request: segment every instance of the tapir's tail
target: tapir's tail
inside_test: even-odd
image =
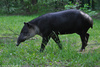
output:
[[[84,15],[86,15],[89,26],[89,27],[93,28],[93,21],[91,17],[87,14]]]
[[[93,28],[93,21],[91,17],[89,17],[90,25],[91,28]]]

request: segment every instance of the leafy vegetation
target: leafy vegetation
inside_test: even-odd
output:
[[[39,52],[41,41],[42,40],[40,36],[36,35],[36,36],[20,44],[21,45],[17,47],[16,44],[17,38],[24,24],[23,23],[23,22],[27,22],[41,15],[49,12],[53,12],[61,10],[72,9],[72,8],[77,9],[79,9],[87,13],[91,16],[93,16],[97,18],[100,18],[98,13],[98,17],[95,16],[97,16],[97,12],[92,10],[95,8],[95,9],[99,9],[100,4],[99,0],[60,0],[0,0],[0,39],[0,67],[20,67],[24,66],[28,67],[28,66],[32,67],[35,66],[35,67],[39,66],[44,67],[44,66],[55,67],[55,66],[62,67],[100,67],[100,28],[100,20],[98,19],[93,19],[94,21],[94,27],[88,31],[90,34],[88,45],[85,52],[78,52],[78,51],[81,47],[81,42],[80,38],[77,34],[63,35],[59,35],[61,41],[64,49],[60,50],[55,42],[51,39],[45,49],[43,53],[41,53]],[[22,15],[28,15],[26,16],[20,16]],[[15,15],[13,16],[10,15]],[[10,16],[7,16],[8,15]],[[29,16],[30,15],[32,16]]]
[[[92,9],[99,8],[99,4],[100,4],[99,0],[94,0],[96,1],[92,0],[0,0],[0,6],[1,10],[0,8],[0,14],[12,14],[17,15],[15,14],[19,15],[18,14],[22,15],[20,14],[24,15],[28,15],[35,14],[39,12],[43,13],[42,12],[48,13],[46,12],[51,12],[58,11],[66,9],[64,6],[67,5],[66,8],[67,6],[67,10],[71,5],[71,9],[73,6],[73,8],[77,8],[78,9],[85,6],[84,5],[84,4],[88,4],[88,5],[92,7],[90,8],[89,6],[88,9]],[[70,1],[71,4],[69,4]]]
[[[77,34],[59,35],[60,37],[60,39],[63,45],[63,49],[61,50],[60,50],[55,42],[51,39],[46,47],[45,51],[42,53],[39,52],[41,41],[41,37],[37,35],[31,39],[26,41],[22,43],[17,47],[16,45],[16,41],[18,36],[17,34],[19,34],[21,29],[23,26],[24,25],[23,22],[27,22],[39,16],[40,15],[34,15],[32,16],[0,16],[0,65],[5,67],[6,66],[14,67],[29,66],[51,66],[49,67],[56,66],[61,67],[61,66],[81,67],[99,67],[100,65],[100,33],[99,28],[100,30],[100,20],[94,19],[94,27],[88,31],[90,33],[90,37],[89,40],[88,45],[85,52],[78,52],[78,51],[81,47],[81,42],[80,38]]]
[[[94,16],[98,14],[97,12],[92,10],[93,9],[88,9],[89,6],[90,8],[92,7],[87,4],[84,4],[84,7],[81,7],[79,8],[80,5],[79,3],[75,3],[78,5],[74,5],[73,3],[69,2],[69,4],[65,5],[65,10],[71,9],[75,9],[80,8],[78,9],[80,10],[90,15],[90,16]]]

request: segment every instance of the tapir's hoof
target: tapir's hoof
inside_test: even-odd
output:
[[[85,52],[85,49],[80,49],[79,52]]]
[[[61,49],[62,51],[62,47],[58,47]]]
[[[44,50],[45,49],[40,49],[40,52],[43,52]]]
[[[62,50],[62,45],[58,45],[61,50]]]

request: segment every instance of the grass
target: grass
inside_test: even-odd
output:
[[[85,52],[78,52],[78,51],[81,47],[81,41],[79,35],[75,34],[65,35],[59,35],[61,41],[63,45],[63,49],[61,50],[60,50],[55,42],[51,39],[45,49],[43,53],[40,53],[39,51],[42,38],[40,36],[36,35],[34,38],[34,40],[28,40],[20,44],[20,46],[16,47],[16,42],[18,35],[15,35],[20,33],[21,29],[23,26],[24,25],[23,22],[27,22],[39,16],[37,15],[33,15],[35,16],[0,16],[0,65],[3,67],[9,67],[7,66],[13,67],[30,66],[30,67],[35,66],[35,67],[39,66],[42,67],[46,66],[51,67],[84,67],[100,67],[100,20],[94,19],[94,27],[87,32],[90,33],[90,37],[89,40],[88,45]]]

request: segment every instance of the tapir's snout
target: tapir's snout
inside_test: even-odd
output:
[[[19,38],[16,45],[16,46],[20,46],[18,45],[22,42],[19,41]]]
[[[24,36],[22,35],[24,34],[20,34],[17,40],[17,42],[16,46],[19,46],[20,43],[25,41],[26,40]]]
[[[19,46],[19,43],[17,43],[16,46]]]
[[[23,42],[27,39],[20,39],[20,36],[17,41],[16,47],[17,46],[19,46],[21,42]]]

